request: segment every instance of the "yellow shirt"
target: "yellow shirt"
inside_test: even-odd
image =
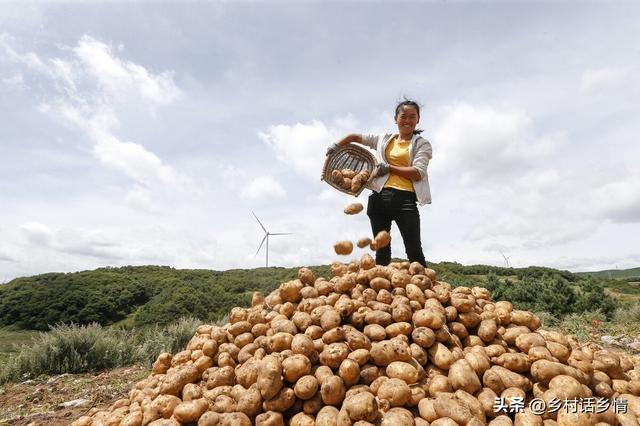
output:
[[[397,135],[387,146],[385,153],[386,160],[390,165],[402,167],[410,166],[410,158],[411,140],[403,141],[399,141]],[[387,188],[393,188],[401,190],[415,192],[414,189],[413,183],[410,179],[399,176],[395,174],[391,173],[388,179],[384,185]]]

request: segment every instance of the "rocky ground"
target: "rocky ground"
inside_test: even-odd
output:
[[[45,425],[54,426],[67,425],[88,411],[92,407],[100,408],[109,406],[115,401],[126,396],[131,388],[135,383],[148,375],[150,369],[140,366],[114,369],[99,373],[83,374],[66,374],[49,377],[44,377],[15,384],[10,383],[0,386],[0,426],[10,425],[25,426]]]

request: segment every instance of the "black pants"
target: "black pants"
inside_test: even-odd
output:
[[[421,245],[420,228],[420,218],[416,202],[415,192],[398,190],[391,188],[383,188],[380,193],[374,192],[369,196],[367,210],[374,236],[383,229],[390,232],[392,220],[396,222],[402,237],[405,246],[406,254],[410,262],[417,261],[426,267],[426,262]],[[376,251],[376,263],[380,265],[388,265],[391,260],[391,245]]]

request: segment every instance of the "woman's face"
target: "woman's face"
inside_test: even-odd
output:
[[[412,106],[403,106],[397,115],[395,121],[398,127],[399,133],[403,135],[408,135],[412,134],[416,127],[419,121],[419,116],[417,110]]]

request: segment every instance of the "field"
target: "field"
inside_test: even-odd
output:
[[[0,328],[0,370],[2,367],[13,354],[17,353],[21,345],[28,344],[32,341],[33,337],[39,333],[37,331],[23,330],[17,330],[10,327]]]

